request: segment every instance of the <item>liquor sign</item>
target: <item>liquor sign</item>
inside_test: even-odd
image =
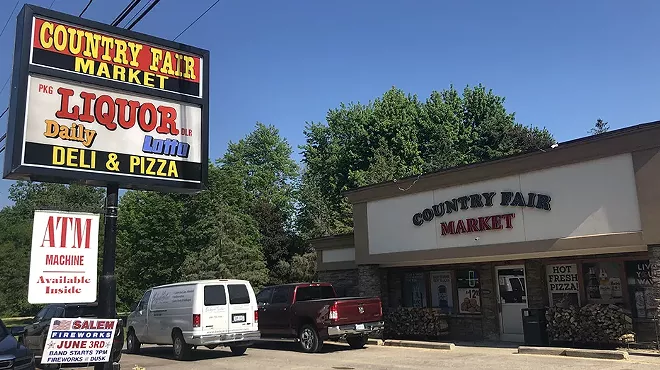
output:
[[[120,187],[146,190],[194,192],[202,189],[207,179],[208,137],[208,98],[209,52],[204,50],[25,4],[18,17],[5,163],[3,178],[66,183],[76,181],[98,186],[118,183]]]
[[[29,288],[28,295],[28,302],[32,304],[65,303],[88,303],[96,301],[99,221],[99,214],[58,212],[48,211],[36,211],[34,215],[32,238]]]
[[[41,360],[41,364],[82,364],[104,362],[108,362],[112,353],[112,344],[117,330],[118,320],[114,319],[86,319],[52,318],[50,324]]]

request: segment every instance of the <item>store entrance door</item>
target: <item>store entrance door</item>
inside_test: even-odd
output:
[[[496,266],[498,307],[500,323],[500,337],[502,341],[515,342],[524,342],[524,336],[521,310],[528,307],[526,291],[526,283],[524,266]]]

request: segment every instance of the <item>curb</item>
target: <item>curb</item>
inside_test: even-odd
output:
[[[453,350],[456,346],[452,343],[426,342],[418,341],[396,340],[385,340],[384,343],[385,346],[403,347],[416,348],[428,349],[445,350]]]
[[[629,359],[629,353],[625,351],[615,350],[602,350],[580,349],[567,348],[547,347],[526,347],[522,346],[518,348],[518,354],[541,355],[548,355],[561,356],[585,358],[617,360],[625,360]]]

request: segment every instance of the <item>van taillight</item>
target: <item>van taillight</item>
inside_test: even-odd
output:
[[[254,313],[254,322],[257,323],[258,321],[258,310],[255,310]]]
[[[200,327],[201,325],[201,318],[200,314],[193,314],[193,327]]]
[[[329,319],[332,320],[338,320],[338,311],[336,303],[333,303],[329,311]]]

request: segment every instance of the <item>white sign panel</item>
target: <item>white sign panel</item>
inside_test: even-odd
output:
[[[557,264],[546,266],[546,279],[548,287],[548,292],[551,306],[560,306],[565,307],[573,305],[574,306],[579,306],[579,279],[578,268],[576,264]]]
[[[444,310],[451,311],[453,307],[453,295],[451,272],[449,271],[436,271],[430,273],[431,287],[432,307],[440,308]]]
[[[28,298],[29,303],[34,304],[63,303],[85,303],[96,302],[99,222],[99,214],[61,212],[55,211],[35,211],[32,236],[30,275]]]
[[[77,319],[53,318],[51,321],[41,361],[42,364],[82,364],[100,362],[108,362],[111,356],[113,340],[118,323],[117,319]]]
[[[28,82],[27,114],[25,124],[23,155],[23,165],[80,172],[97,173],[183,182],[199,182],[202,151],[201,107],[187,103],[166,101],[159,98],[122,93],[108,89],[62,81],[53,78],[30,76]]]

